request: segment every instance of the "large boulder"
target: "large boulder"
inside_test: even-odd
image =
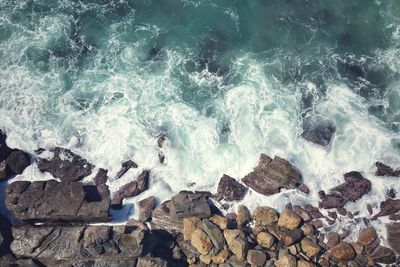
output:
[[[64,182],[78,181],[91,174],[94,166],[85,159],[74,153],[70,150],[65,148],[56,147],[48,150],[40,149],[37,151],[38,157],[37,166],[41,172],[48,172],[57,178]]]
[[[387,226],[387,239],[388,243],[394,251],[398,254],[400,254],[400,223],[392,223]]]
[[[377,168],[375,175],[378,176],[389,176],[400,177],[400,168],[394,169],[391,167],[381,162],[376,162],[376,166]]]
[[[73,263],[76,263],[71,266],[79,266],[78,263],[89,260],[106,262],[111,259],[123,259],[129,262],[138,257],[143,255],[145,248],[146,231],[136,230],[128,227],[114,226],[45,226],[27,226],[15,227],[12,231],[14,239],[11,245],[11,250],[17,257],[37,259],[49,266],[61,266]]]
[[[149,178],[150,174],[149,170],[144,170],[137,178],[137,179],[119,188],[117,192],[115,192],[115,193],[112,200],[112,207],[117,209],[122,207],[122,203],[123,199],[128,198],[130,198],[136,196],[145,191],[149,188]]]
[[[243,178],[242,177],[242,182],[255,191],[261,194],[266,195],[270,195],[275,194],[279,192],[281,188],[292,189],[299,185],[301,181],[301,176],[300,171],[286,160],[281,158],[277,156],[273,159],[269,158],[266,154],[261,154],[258,166],[250,173]]]
[[[153,210],[152,213],[151,218],[152,216],[151,223],[152,229],[159,229],[164,230],[172,234],[177,234],[175,233],[183,232],[183,219],[178,217],[177,216],[172,214],[171,209],[171,201],[168,201],[164,202]]]
[[[227,201],[242,200],[247,192],[248,188],[243,185],[237,181],[233,178],[225,174],[224,174],[220,180],[218,186],[217,192],[217,196],[222,198]]]
[[[207,218],[211,216],[211,210],[209,205],[207,199],[206,195],[200,192],[181,191],[181,192],[171,198],[171,204],[170,209],[171,213],[175,218],[196,217],[203,218]]]
[[[354,171],[344,174],[345,182],[331,189],[329,194],[325,194],[323,190],[319,194],[321,201],[319,204],[320,207],[327,209],[343,207],[348,201],[355,202],[363,196],[371,191],[371,182],[363,177],[359,172]]]
[[[336,128],[333,122],[329,120],[322,118],[318,116],[314,116],[316,117],[305,118],[303,124],[303,132],[301,135],[301,137],[308,141],[318,145],[325,146],[329,145],[334,134],[336,130]]]
[[[34,221],[38,222],[47,221],[71,221],[94,222],[106,222],[111,220],[108,212],[110,205],[110,198],[103,199],[96,194],[96,187],[85,186],[79,182],[73,182],[69,183],[63,182],[58,182],[54,180],[48,181],[37,181],[33,182],[23,181],[17,181],[9,185],[7,192],[6,205],[16,218],[22,221]]]
[[[377,219],[376,218],[394,214],[400,211],[400,199],[390,199],[390,198],[386,200],[381,202],[380,205],[380,211],[378,214],[374,215],[373,219]]]

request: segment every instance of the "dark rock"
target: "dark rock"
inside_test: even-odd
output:
[[[388,190],[386,194],[387,197],[394,199],[396,197],[397,193],[395,189],[392,188]]]
[[[218,185],[217,194],[227,201],[242,200],[247,192],[248,189],[245,186],[238,182],[233,178],[229,176],[224,174],[220,180]]]
[[[359,172],[353,172],[355,171],[344,174],[345,182],[342,184],[331,189],[329,194],[325,194],[324,190],[318,193],[321,199],[319,206],[326,209],[337,208],[342,207],[349,201],[354,202],[358,200],[364,195],[370,192],[371,188],[371,182],[363,177]]]
[[[108,179],[107,172],[108,174],[108,171],[104,169],[100,168],[97,173],[95,177],[94,178],[94,182],[96,186],[98,186],[106,183]]]
[[[386,247],[380,246],[379,246],[372,252],[371,257],[376,263],[390,264],[395,262],[396,260],[396,256],[394,252],[390,249]]]
[[[10,184],[7,190],[7,197],[6,202],[8,208],[17,219],[24,221],[73,221],[96,222],[100,222],[111,221],[108,212],[110,204],[110,200],[106,199],[99,201],[94,201],[88,194],[89,190],[85,190],[85,186],[78,182],[73,182],[69,183],[63,182],[58,182],[53,179],[48,181],[37,181],[33,182],[23,181],[18,181]]]
[[[329,120],[316,116],[317,117],[306,118],[303,123],[303,132],[301,135],[301,137],[308,141],[318,145],[325,146],[329,145],[334,134],[336,130],[336,128],[333,122]]]
[[[27,226],[16,227],[12,229],[14,240],[11,245],[12,252],[18,257],[37,259],[44,263],[53,262],[57,262],[57,264],[48,264],[48,266],[61,266],[68,263],[75,262],[74,266],[79,266],[80,261],[84,261],[92,260],[96,262],[117,259],[130,261],[142,255],[146,249],[144,243],[146,232],[139,230],[132,230],[126,227],[116,226],[65,226],[61,227],[57,226]]]
[[[400,199],[390,199],[390,198],[386,200],[381,202],[380,205],[380,211],[378,214],[374,215],[373,219],[377,219],[376,218],[389,215],[394,214],[400,211]]]
[[[310,215],[312,219],[317,219],[322,218],[324,217],[322,213],[320,212],[318,208],[313,206],[309,204],[307,204],[304,206],[304,210]]]
[[[389,176],[400,177],[400,168],[398,168],[395,170],[391,167],[380,162],[376,162],[376,165],[377,169],[375,175],[378,176]]]
[[[195,192],[196,193],[186,191],[182,191],[171,198],[171,205],[170,207],[171,215],[176,218],[192,217],[207,218],[211,216],[211,210],[205,195],[201,193]]]
[[[97,186],[97,190],[102,199],[110,198],[110,191],[108,185],[104,184],[102,184]]]
[[[121,168],[117,173],[115,179],[118,179],[124,175],[129,169],[133,168],[137,168],[139,166],[136,163],[131,160],[129,160],[122,163]]]
[[[394,251],[398,254],[400,254],[400,223],[392,223],[387,226],[387,239],[388,243]]]
[[[6,162],[7,168],[10,173],[15,175],[16,174],[22,174],[25,169],[25,168],[29,166],[31,162],[30,156],[26,153],[20,150],[15,150],[7,157]]]
[[[183,231],[183,222],[182,218],[177,218],[176,216],[172,216],[171,211],[171,201],[166,201],[159,206],[154,209],[152,213],[152,218],[151,223],[152,229],[162,229],[171,233],[174,234],[178,233]]]
[[[94,165],[90,164],[87,160],[77,155],[68,149],[57,147],[49,149],[48,151],[42,151],[38,154],[38,158],[37,165],[41,172],[48,172],[57,178],[64,182],[78,181],[91,174],[94,167]]]
[[[10,253],[10,251],[9,247],[11,243],[12,239],[11,228],[11,223],[4,217],[0,214],[0,257],[4,256]],[[0,265],[1,267],[1,263]]]
[[[298,189],[302,192],[306,194],[309,194],[310,191],[307,185],[303,184],[300,184],[298,187]]]
[[[6,143],[6,139],[7,137],[5,133],[0,129],[0,162],[6,160],[9,155],[11,154],[12,150],[12,149],[8,147]]]
[[[242,180],[242,182],[255,191],[261,194],[266,195],[270,195],[278,193],[282,187],[283,188],[292,189],[299,185],[301,179],[301,175],[298,169],[292,165],[286,160],[276,156],[273,160],[264,154],[261,154],[260,160],[258,166],[254,170],[254,171],[245,176]]]
[[[204,219],[203,222],[203,227],[204,231],[208,236],[211,240],[214,247],[217,251],[214,252],[216,253],[224,249],[225,241],[224,237],[222,233],[222,232],[218,226],[206,219]]]
[[[137,265],[137,261],[139,261],[135,258],[129,258],[109,257],[111,258],[101,259],[80,259],[74,260],[67,266],[76,267],[127,267],[136,267]]]
[[[6,166],[6,161],[4,160],[2,161],[0,161],[0,181],[1,181],[7,177]]]
[[[141,257],[138,259],[137,266],[135,267],[167,267],[167,262],[164,260],[160,258],[148,257]]]
[[[156,200],[154,196],[152,196],[139,201],[139,221],[144,222],[148,221],[151,219],[151,215],[153,210],[156,206]]]
[[[112,207],[117,209],[122,207],[122,203],[123,199],[128,198],[130,198],[138,195],[148,189],[149,185],[149,176],[150,172],[148,170],[144,170],[138,177],[137,179],[119,188],[117,192],[116,191],[112,200]]]

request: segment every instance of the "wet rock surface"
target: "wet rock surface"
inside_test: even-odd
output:
[[[110,199],[99,199],[98,194],[96,190],[87,190],[91,186],[85,186],[79,182],[58,182],[53,179],[48,181],[37,181],[33,182],[23,181],[18,181],[10,184],[7,190],[7,197],[6,201],[7,207],[13,214],[18,219],[22,221],[83,221],[87,222],[106,221],[112,220],[108,212],[110,205]]]
[[[254,171],[245,176],[242,180],[243,183],[255,191],[261,194],[266,195],[271,195],[275,194],[279,192],[281,188],[292,189],[299,185],[301,181],[301,175],[299,170],[288,162],[288,161],[277,156],[273,159],[262,153],[258,165],[254,170]]]
[[[220,180],[218,186],[217,192],[217,196],[222,198],[227,201],[242,200],[247,192],[248,188],[243,185],[230,176],[224,174],[222,178]]]
[[[303,123],[303,132],[301,135],[301,137],[308,141],[321,146],[328,146],[333,138],[336,128],[333,122],[329,120],[320,118],[306,118]]]
[[[400,177],[400,168],[394,169],[391,167],[381,162],[376,162],[376,171],[375,175],[378,176],[389,176]]]
[[[69,182],[78,181],[91,174],[94,166],[85,159],[74,153],[69,149],[58,147],[47,150],[40,149],[37,154],[38,155],[37,164],[38,167],[41,172],[48,172],[56,178],[57,178],[64,182]]]

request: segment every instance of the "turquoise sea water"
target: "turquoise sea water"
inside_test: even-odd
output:
[[[0,125],[8,131],[10,144],[32,152],[39,147],[65,146],[84,156],[94,163],[115,173],[124,159],[132,158],[143,168],[152,168],[152,187],[146,194],[157,194],[161,200],[182,189],[214,190],[223,172],[239,179],[255,166],[260,152],[285,157],[301,169],[306,183],[312,190],[311,201],[316,201],[316,191],[341,183],[343,172],[353,170],[361,171],[374,182],[376,199],[381,199],[387,186],[400,188],[396,181],[373,177],[374,161],[381,160],[394,165],[400,162],[400,1],[394,0],[308,1],[304,0],[204,1],[175,0],[161,1],[142,0],[132,1],[84,1],[58,0],[12,1],[0,0]],[[329,147],[323,148],[302,139],[303,126],[311,120],[329,120],[337,130]],[[252,193],[244,200],[254,205],[267,202],[282,203],[282,198],[299,197],[297,192],[287,192],[271,199]],[[157,135],[166,134],[165,165],[158,162]],[[31,167],[20,179],[40,179],[40,174]],[[120,181],[110,181],[114,189],[133,177],[134,173]]]

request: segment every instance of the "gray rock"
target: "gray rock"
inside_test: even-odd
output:
[[[90,164],[87,160],[74,153],[70,150],[64,148],[56,147],[48,150],[48,151],[41,149],[37,152],[38,156],[37,166],[41,172],[48,172],[54,176],[54,177],[66,182],[77,181],[82,179],[87,176],[91,174],[94,167],[94,165]]]
[[[224,249],[225,241],[223,234],[221,230],[218,226],[206,219],[203,220],[203,225],[204,231],[210,238],[213,244],[215,249],[216,249],[215,253],[217,253],[222,250]]]
[[[164,260],[160,258],[148,257],[141,257],[138,259],[137,266],[135,267],[167,267],[167,262]]]
[[[177,218],[176,216],[172,216],[170,206],[171,208],[171,201],[167,201],[165,202],[164,202],[153,210],[151,223],[152,229],[161,229],[173,234],[184,231],[183,230],[183,219],[181,218]]]
[[[7,168],[11,174],[15,175],[18,174],[22,174],[26,167],[27,167],[31,164],[31,160],[29,154],[20,150],[15,150],[7,157],[6,162]]]
[[[181,192],[171,198],[171,203],[170,207],[171,215],[176,218],[192,217],[207,218],[211,216],[211,210],[206,198],[205,194],[196,192],[181,191]]]
[[[281,188],[292,189],[299,185],[301,181],[301,175],[298,169],[292,165],[286,160],[276,156],[273,160],[264,154],[261,154],[260,160],[258,166],[254,170],[254,171],[245,176],[242,180],[242,182],[255,191],[261,194],[266,195],[271,195],[275,194],[279,192]]]
[[[139,201],[139,221],[144,222],[145,222],[151,219],[151,216],[152,212],[156,205],[156,200],[154,196],[152,196]]]
[[[63,182],[58,182],[53,179],[48,181],[37,181],[33,182],[23,181],[18,181],[10,184],[7,190],[7,194],[6,203],[8,208],[16,218],[22,221],[34,221],[38,222],[47,221],[73,221],[96,222],[106,222],[111,220],[108,212],[110,205],[110,199],[95,199],[84,189],[87,187],[78,182],[73,182],[69,183]]]

